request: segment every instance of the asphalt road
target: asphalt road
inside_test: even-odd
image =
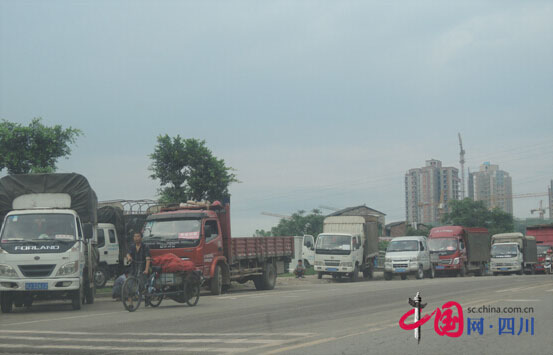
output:
[[[13,314],[0,314],[0,353],[57,354],[68,353],[110,354],[129,353],[145,354],[160,353],[198,354],[227,353],[252,354],[553,354],[553,276],[549,275],[476,277],[409,280],[346,282],[319,282],[308,280],[293,280],[270,291],[255,291],[253,286],[218,296],[202,296],[197,306],[191,307],[166,300],[156,309],[142,307],[134,313],[125,312],[121,304],[105,298],[72,312],[70,304],[52,303],[35,305],[30,309],[17,309]],[[434,316],[422,326],[422,340],[418,345],[411,330],[402,330],[398,323],[403,314],[411,309],[407,300],[420,291],[426,305],[422,314],[431,314],[437,308],[445,310],[443,304],[453,300],[462,306],[464,327],[460,337],[440,336],[435,331]],[[452,331],[459,328],[454,322]]]

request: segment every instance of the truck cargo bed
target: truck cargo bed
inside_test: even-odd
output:
[[[286,256],[293,257],[294,243],[294,237],[244,237],[240,238],[231,238],[231,262],[247,259],[269,258]]]

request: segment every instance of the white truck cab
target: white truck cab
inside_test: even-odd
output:
[[[359,272],[359,267],[363,262],[363,250],[361,247],[360,236],[342,233],[323,233],[318,236],[315,247],[315,269],[320,279],[325,274],[333,275],[333,277],[340,277],[348,273],[352,280],[356,280]]]
[[[119,269],[122,262],[120,259],[120,248],[116,229],[114,225],[109,223],[98,223],[96,230],[95,239],[99,253],[99,264],[94,275],[94,282],[97,288],[104,287],[106,283],[112,276],[116,276],[120,270]]]
[[[298,262],[298,260],[302,260],[305,267],[309,267],[314,265],[315,259],[315,246],[314,237],[311,235],[306,235],[302,236],[294,236],[294,254],[289,264],[288,272],[293,272]]]
[[[427,245],[427,238],[423,236],[405,236],[393,238],[390,242],[386,251],[384,267],[385,265],[384,278],[387,280],[391,280],[394,274],[400,275],[401,279],[405,280],[409,274],[415,274],[418,280],[424,278],[425,274],[430,278],[434,278],[434,269],[430,260],[430,256],[429,249]]]

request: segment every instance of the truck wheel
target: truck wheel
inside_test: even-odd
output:
[[[323,273],[322,272],[318,272],[317,277],[318,279],[322,279]]]
[[[213,277],[210,282],[210,290],[213,295],[220,295],[222,292],[222,281],[223,283],[222,276],[222,272],[221,267],[220,265],[216,265]]]
[[[96,288],[100,288],[104,287],[109,277],[109,273],[106,267],[103,266],[98,268],[94,274],[94,283]]]
[[[276,284],[276,278],[277,276],[275,268],[273,264],[272,263],[268,263],[266,269],[266,270],[263,276],[263,289],[266,290],[273,290]]]
[[[388,281],[391,280],[392,280],[392,273],[390,272],[384,272],[384,279]]]
[[[353,282],[357,282],[358,280],[358,273],[359,275],[358,265],[356,264],[352,273],[350,276],[350,281]]]
[[[416,278],[419,279],[423,279],[424,277],[424,271],[422,265],[419,265],[419,267],[417,271]]]
[[[432,280],[435,276],[435,272],[434,267],[431,263],[429,270],[427,272],[427,277],[431,278]]]
[[[12,295],[7,292],[1,292],[0,297],[0,306],[2,313],[8,313],[12,312],[13,306],[13,304]]]
[[[480,264],[479,270],[475,271],[475,276],[482,276],[484,273],[484,265],[482,264]]]
[[[76,290],[72,291],[71,295],[71,299],[72,305],[73,310],[79,310],[81,309],[82,291],[82,287],[78,290]]]
[[[90,284],[87,279],[84,288],[84,292],[85,302],[88,304],[92,304],[94,303],[95,291],[95,286],[90,286]]]
[[[463,264],[459,270],[458,275],[460,277],[465,277],[466,273],[466,266]]]
[[[407,275],[405,274],[401,274],[400,276],[401,280],[406,280],[407,279]]]

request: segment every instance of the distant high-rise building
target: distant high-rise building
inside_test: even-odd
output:
[[[549,219],[553,219],[553,180],[551,180],[551,186],[549,186]]]
[[[406,219],[410,224],[416,223],[433,224],[439,223],[443,214],[449,212],[448,200],[459,200],[459,188],[460,182],[458,169],[453,167],[442,167],[441,161],[433,159],[426,161],[426,167],[410,169],[405,175]]]
[[[512,182],[511,178],[507,172],[500,170],[498,165],[494,165],[486,162],[480,166],[479,171],[470,173],[468,185],[469,197],[476,201],[483,201],[486,207],[490,209],[497,207],[506,212],[513,214],[512,187]]]

